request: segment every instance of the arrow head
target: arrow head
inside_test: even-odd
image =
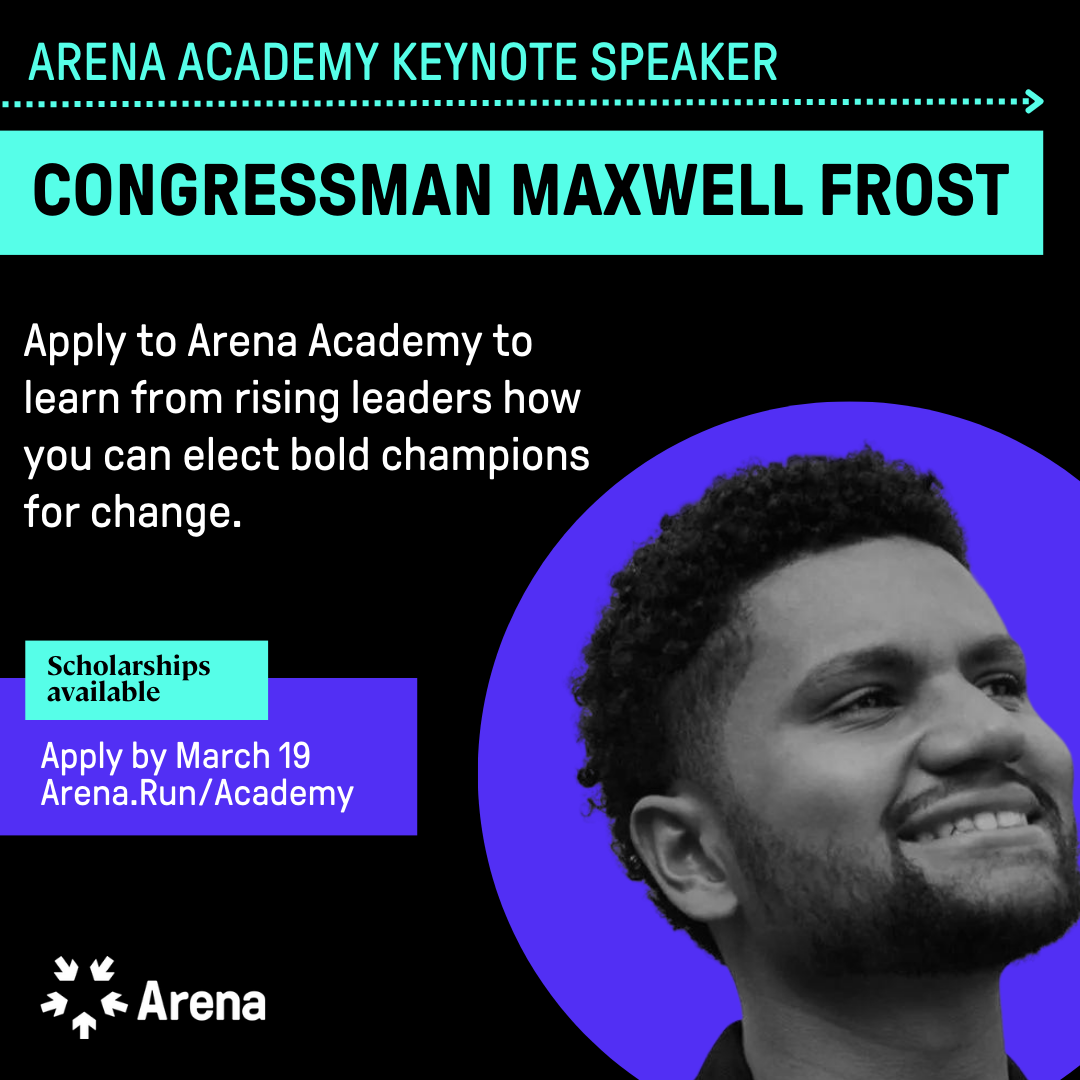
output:
[[[60,970],[54,973],[59,981],[74,981],[78,969],[78,964],[73,960],[68,965],[61,956],[54,961]]]
[[[1043,103],[1043,99],[1029,89],[1024,92],[1031,100],[1031,104],[1026,108],[1025,112],[1029,114],[1037,108]]]
[[[67,999],[57,992],[53,992],[47,995],[51,999],[49,1002],[41,1003],[41,1010],[44,1012],[51,1010],[55,1010],[54,1016],[59,1017],[64,1013],[67,1003]]]
[[[96,1029],[96,1020],[85,1012],[83,1012],[73,1019],[72,1024],[73,1030],[77,1028],[80,1030],[80,1039],[89,1039],[89,1029]]]
[[[95,981],[108,981],[113,977],[113,973],[107,970],[111,965],[113,961],[110,957],[106,956],[105,960],[100,963],[95,960],[90,966],[93,977]]]
[[[114,991],[101,999],[101,1004],[103,1009],[107,1016],[114,1016],[114,1009],[125,1013],[128,1008],[128,1004],[121,1002],[119,993]]]

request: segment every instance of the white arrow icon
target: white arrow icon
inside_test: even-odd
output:
[[[107,970],[111,965],[113,961],[110,957],[106,956],[105,960],[99,964],[96,960],[92,962],[90,966],[93,977],[95,981],[108,981],[113,977],[113,973]]]
[[[122,1012],[126,1012],[128,1008],[128,1004],[121,1002],[119,993],[114,991],[101,999],[101,1005],[106,1015],[110,1017],[114,1015],[114,1010],[118,1010]]]
[[[61,969],[54,973],[59,981],[74,981],[78,968],[77,964],[73,959],[69,965],[64,960],[62,956],[55,959],[56,966]]]
[[[89,1033],[88,1029],[92,1028],[96,1030],[96,1022],[87,1012],[83,1012],[73,1019],[72,1024],[73,1029],[80,1028],[80,1039],[84,1040],[89,1038]]]
[[[55,1010],[55,1016],[58,1017],[62,1015],[65,1009],[68,1000],[55,991],[47,995],[52,1000],[41,1004],[41,1009],[43,1012]]]

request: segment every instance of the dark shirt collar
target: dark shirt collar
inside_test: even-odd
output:
[[[746,1062],[743,1049],[742,1022],[737,1020],[726,1028],[713,1047],[702,1066],[696,1080],[755,1080]],[[1008,1058],[1009,1080],[1026,1080],[1020,1069],[1012,1060]]]

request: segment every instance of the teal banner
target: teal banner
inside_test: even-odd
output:
[[[9,213],[0,238],[1,254],[1041,254],[1043,249],[1043,134],[1037,131],[709,131],[86,131],[6,131],[4,137],[8,166],[0,177],[0,194]]]
[[[133,641],[75,640],[54,641],[25,641],[25,719],[29,721],[56,720],[268,720],[268,641],[137,640]]]

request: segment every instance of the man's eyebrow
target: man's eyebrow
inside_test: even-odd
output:
[[[916,666],[916,658],[907,650],[895,645],[877,645],[847,652],[831,658],[811,670],[800,682],[795,692],[795,697],[803,697],[814,692],[836,678],[867,669],[898,671],[909,671]],[[981,640],[963,651],[962,660],[964,665],[976,665],[997,661],[1010,661],[1024,664],[1024,654],[1018,643],[1007,635],[995,635]]]
[[[1025,660],[1023,650],[1017,642],[1007,635],[997,635],[984,639],[964,652],[963,660],[971,664],[978,664],[995,661],[1013,661],[1023,664]]]
[[[851,673],[869,669],[904,671],[912,669],[915,665],[914,657],[908,651],[893,645],[878,645],[850,651],[831,658],[812,669],[800,682],[795,692],[795,697],[803,697],[814,692],[833,680]]]

